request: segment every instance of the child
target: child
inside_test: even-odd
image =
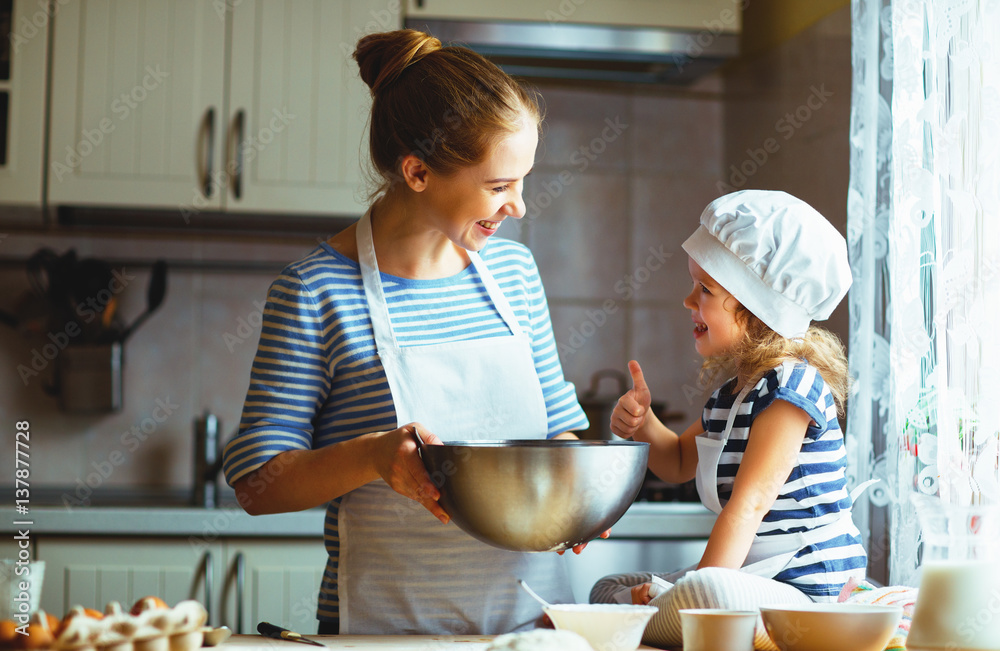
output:
[[[664,426],[650,410],[650,394],[637,361],[628,363],[634,387],[619,399],[610,421],[616,435],[650,443],[649,467],[664,480],[679,483],[695,478],[702,504],[719,514],[699,565],[649,583],[649,574],[608,576],[593,587],[591,600],[664,606],[676,582],[693,569],[739,567],[739,577],[716,571],[708,573],[720,591],[753,595],[743,608],[788,601],[834,601],[849,578],[863,578],[867,562],[859,533],[851,519],[852,496],[847,492],[845,443],[837,420],[848,389],[847,364],[842,345],[834,335],[809,321],[827,319],[852,284],[845,240],[813,207],[783,192],[748,190],[725,195],[707,206],[698,229],[684,244],[693,288],[682,304],[691,311],[695,348],[704,359],[703,372],[713,377],[724,371],[729,378],[711,395],[700,419],[679,435]],[[711,605],[727,606],[724,594]]]

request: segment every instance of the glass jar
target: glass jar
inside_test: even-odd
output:
[[[919,591],[906,647],[910,651],[1000,651],[1000,505],[960,506],[943,503],[938,496],[915,495],[911,498],[916,508],[923,544]]]

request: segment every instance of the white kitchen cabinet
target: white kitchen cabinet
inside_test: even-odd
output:
[[[261,539],[232,539],[225,542],[227,566],[222,596],[222,621],[238,632],[254,633],[258,622],[268,621],[305,634],[315,633],[317,629],[316,615],[318,594],[328,555],[321,540]]]
[[[130,537],[42,537],[36,544],[36,557],[46,563],[42,600],[42,609],[59,617],[76,605],[103,610],[108,602],[117,601],[127,610],[140,598],[150,595],[158,596],[171,605],[185,599],[197,599],[208,607],[218,603],[218,589],[221,584],[223,563],[223,548],[220,542],[206,546],[192,545],[185,539],[161,539]]]
[[[3,34],[0,44],[5,49],[0,54],[0,204],[14,204],[38,207],[42,205],[46,70],[47,62],[49,13],[34,0],[0,1],[0,30]]]
[[[172,605],[184,599],[197,599],[209,609],[212,624],[226,624],[236,632],[253,633],[258,621],[270,621],[304,632],[316,631],[315,615],[319,587],[327,556],[321,538],[224,538],[209,542],[194,538],[98,537],[43,537],[38,543],[36,557],[47,562],[41,605],[46,611],[60,615],[76,604],[101,609],[110,601],[118,601],[127,609],[142,596],[157,595]]]
[[[48,195],[50,204],[152,207],[178,210],[182,218],[204,211],[358,215],[363,210],[363,185],[360,171],[369,98],[350,55],[357,40],[379,15],[378,30],[399,28],[400,13],[388,13],[380,0],[250,0],[238,2],[203,0],[72,0],[56,14],[53,54],[53,92]]]
[[[229,90],[229,127],[234,143],[243,143],[230,153],[226,208],[230,211],[362,214],[363,206],[362,152],[367,159],[366,126],[371,94],[358,75],[357,63],[350,56],[363,28],[370,26],[377,15],[387,24],[377,24],[379,31],[400,28],[402,18],[385,10],[385,0],[258,0],[235,3],[232,12],[232,41]]]
[[[213,2],[198,0],[74,0],[62,3],[54,19],[51,120],[48,174],[48,199],[50,204],[177,207],[201,197],[202,210],[221,208],[221,193],[210,181],[219,168],[225,132],[225,12],[216,12]]]

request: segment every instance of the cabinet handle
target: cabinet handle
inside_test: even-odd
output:
[[[215,122],[215,112],[214,107],[209,107],[206,112],[199,133],[198,149],[201,154],[199,165],[198,174],[202,188],[204,198],[210,198],[212,194],[212,162],[214,158]]]
[[[204,571],[204,592],[205,606],[207,613],[207,621],[209,625],[214,625],[213,613],[212,610],[214,586],[213,557],[210,550],[206,551],[204,557],[203,565]]]
[[[236,573],[236,629],[240,634],[244,633],[243,622],[243,604],[245,588],[245,558],[243,552],[239,552],[235,555]]]
[[[230,149],[232,153],[231,161],[232,169],[231,180],[232,178],[232,191],[234,198],[238,200],[242,198],[242,180],[244,168],[243,149],[243,144],[246,116],[244,109],[238,109],[234,116],[231,132],[231,142],[233,143]]]

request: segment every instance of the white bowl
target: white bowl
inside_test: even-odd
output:
[[[557,629],[572,631],[585,638],[595,651],[635,651],[641,643],[643,633],[651,617],[658,612],[658,607],[620,604],[555,604],[543,609]]]
[[[886,643],[896,631],[903,610],[901,606],[833,603],[818,603],[779,607],[761,607],[761,615],[768,634],[781,651],[842,651],[847,648],[853,651],[883,651]]]

